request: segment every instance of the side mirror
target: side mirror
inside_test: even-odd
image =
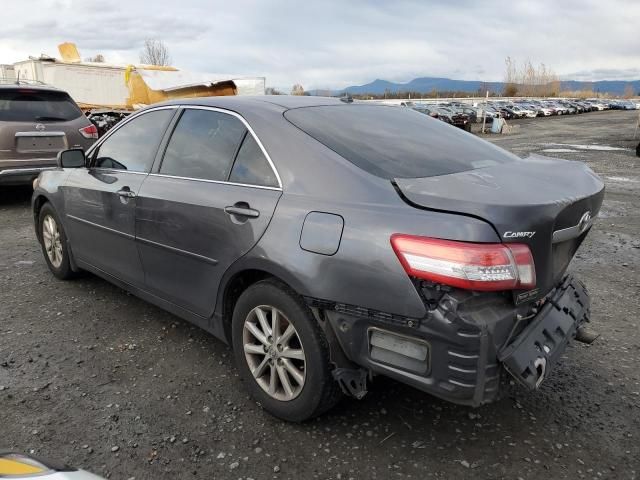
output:
[[[86,163],[86,159],[84,151],[81,149],[69,149],[60,151],[57,155],[57,166],[60,168],[79,168],[84,167]]]

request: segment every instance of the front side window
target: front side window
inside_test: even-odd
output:
[[[194,109],[186,109],[182,115],[172,135],[167,147],[160,170],[160,174],[207,180],[226,181],[228,177],[235,156],[246,131],[244,124],[237,118],[231,115],[215,111]]]
[[[93,167],[123,170],[134,172],[149,172],[156,155],[158,146],[164,134],[170,120],[174,113],[174,109],[163,109],[149,112],[141,115],[133,119],[112,133],[98,148],[94,156]]]

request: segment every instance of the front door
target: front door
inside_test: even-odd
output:
[[[131,119],[112,133],[90,153],[90,168],[73,170],[66,184],[64,193],[67,230],[75,260],[93,266],[130,284],[139,286],[143,284],[144,274],[135,242],[135,218],[136,196],[154,161],[160,141],[175,110],[170,108],[148,112]]]
[[[207,317],[212,314],[221,277],[230,265],[253,247],[267,228],[281,194],[280,184],[265,152],[237,115],[217,110],[198,108],[186,108],[176,126],[169,141],[162,161],[156,172],[146,178],[138,194],[136,209],[136,237],[145,273],[145,289],[202,317]]]

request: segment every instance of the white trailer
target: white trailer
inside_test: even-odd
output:
[[[175,91],[188,87],[209,86],[224,82],[234,82],[237,95],[265,95],[265,78],[187,72],[178,70],[170,71],[162,71],[147,69],[143,66],[137,67],[91,62],[65,62],[48,57],[38,58],[31,58],[14,64],[15,75],[24,80],[35,80],[67,91],[75,101],[83,106],[96,106],[123,109],[137,103],[131,98],[132,94],[127,83],[127,71],[135,71],[140,74],[150,89],[166,92]]]
[[[78,63],[66,63],[45,59],[30,59],[14,63],[16,73],[22,79],[36,80],[61,89],[67,91],[77,103],[92,105],[100,105],[125,108],[129,94],[124,78],[125,67],[107,64],[86,62]]]

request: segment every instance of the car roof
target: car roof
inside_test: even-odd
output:
[[[178,99],[151,105],[151,107],[156,107],[160,105],[190,105],[215,107],[232,110],[240,113],[246,110],[266,109],[272,110],[274,106],[279,107],[283,110],[305,107],[318,106],[344,105],[348,104],[338,98],[328,97],[306,96],[280,95],[262,95],[260,96],[223,96],[201,97],[186,99]]]
[[[61,92],[65,92],[65,91],[50,85],[31,84],[21,83],[0,83],[0,90],[23,90],[38,91]]]

